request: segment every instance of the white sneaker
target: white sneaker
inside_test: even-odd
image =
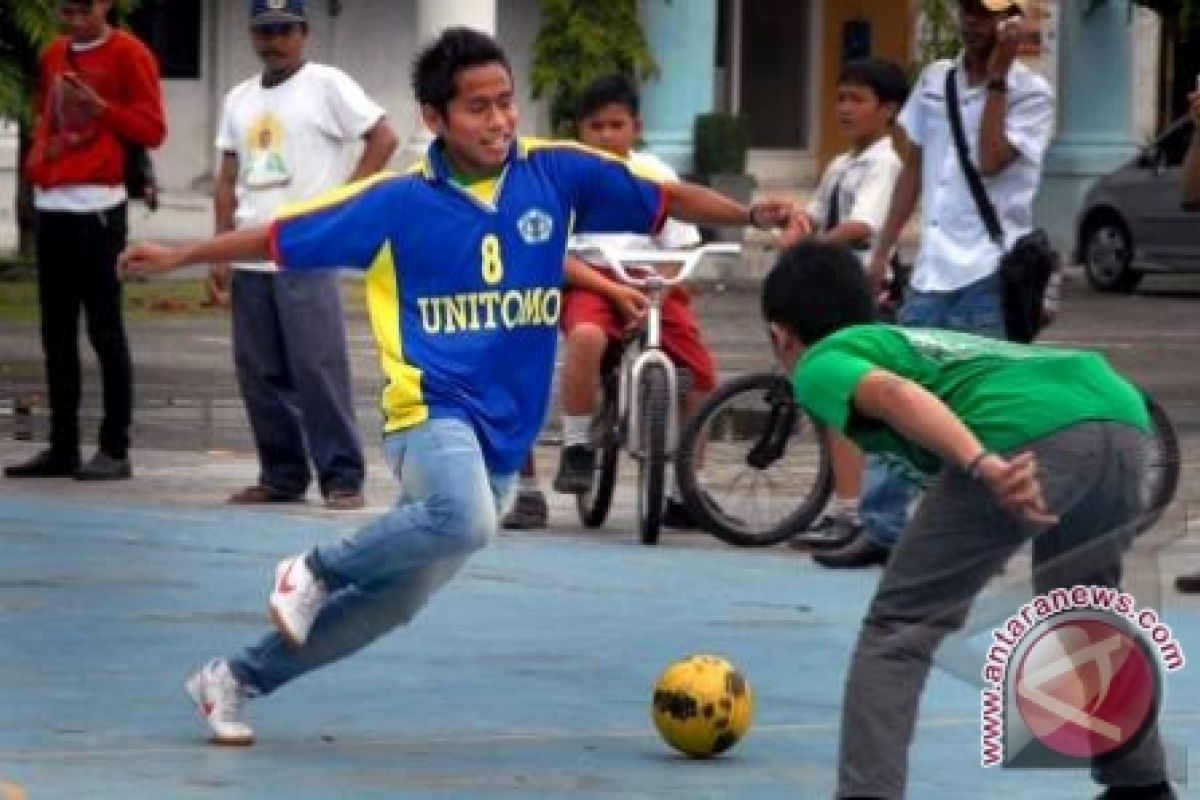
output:
[[[200,713],[206,720],[212,733],[210,741],[215,744],[234,746],[244,746],[254,744],[254,732],[242,719],[244,702],[250,697],[250,692],[238,682],[231,672],[226,661],[217,658],[207,664],[186,681],[185,688]]]
[[[322,605],[328,597],[328,593],[321,581],[310,571],[305,562],[306,553],[282,561],[277,565],[274,587],[269,599],[269,613],[272,621],[281,635],[291,646],[296,647],[303,645]]]

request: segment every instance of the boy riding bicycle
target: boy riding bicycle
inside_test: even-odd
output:
[[[572,256],[568,256],[566,270],[567,289],[561,323],[566,349],[561,381],[564,445],[553,489],[568,494],[580,494],[591,488],[596,455],[589,438],[605,354],[637,327],[645,313],[646,301],[641,292]],[[651,154],[632,149],[642,132],[638,92],[626,76],[614,75],[597,78],[583,91],[575,118],[581,142],[628,160],[634,171],[661,180],[679,180],[670,166]],[[690,372],[690,385],[681,402],[681,418],[686,418],[714,388],[716,381],[715,362],[701,335],[686,291],[678,287],[667,294],[662,305],[663,346],[672,361]],[[606,244],[617,249],[680,249],[698,246],[702,241],[695,226],[668,219],[659,233],[651,237],[638,234],[603,234]],[[513,529],[545,526],[545,502],[536,486],[532,455],[522,469],[522,493],[504,525]],[[667,503],[662,522],[669,527],[686,528],[694,524],[687,507],[674,496]],[[573,238],[573,245],[588,246],[587,236]],[[672,495],[678,494],[672,481]]]

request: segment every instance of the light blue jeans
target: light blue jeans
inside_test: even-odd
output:
[[[387,513],[339,543],[318,548],[308,561],[331,592],[303,646],[294,649],[274,631],[229,660],[231,670],[240,683],[263,695],[312,670],[352,654],[398,626],[409,622],[441,586],[456,574],[471,554],[485,546],[496,533],[498,518],[511,493],[514,475],[489,473],[476,435],[469,425],[457,419],[432,419],[413,428],[386,436],[383,444],[385,456],[401,487],[396,505]]]
[[[910,291],[899,313],[899,324],[906,327],[950,329],[1000,339],[1005,339],[999,276],[993,275],[952,292],[932,292]],[[920,491],[899,470],[877,457],[867,455],[859,512],[865,534],[872,542],[889,549],[895,546],[907,522],[909,507]]]

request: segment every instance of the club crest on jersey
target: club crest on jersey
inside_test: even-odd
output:
[[[546,212],[536,207],[525,212],[518,221],[518,230],[525,243],[531,245],[547,242],[552,235],[554,224],[552,217]]]

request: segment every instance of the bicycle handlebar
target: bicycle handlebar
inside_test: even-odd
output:
[[[688,280],[704,257],[710,255],[739,255],[742,245],[734,243],[711,243],[688,250],[658,250],[652,249],[624,250],[591,243],[572,252],[580,253],[600,253],[605,263],[601,264],[588,263],[609,269],[624,283],[639,288],[644,287],[652,280],[660,281],[663,286],[671,287]],[[679,271],[673,277],[667,277],[653,270],[653,265],[662,263],[681,264]],[[626,265],[636,265],[652,269],[653,274],[642,277],[635,277],[626,270]]]

